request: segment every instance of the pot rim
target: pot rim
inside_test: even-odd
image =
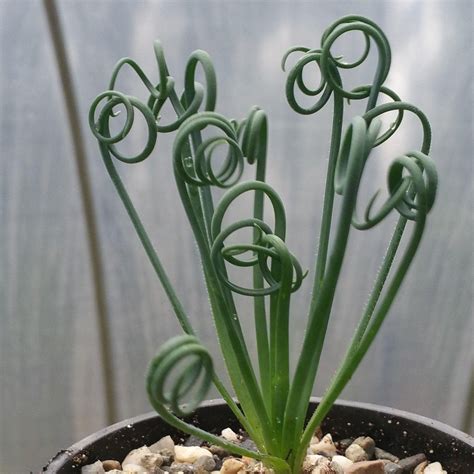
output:
[[[341,400],[337,400],[334,405],[347,408],[354,408],[371,411],[377,411],[386,415],[390,416],[403,418],[445,433],[474,448],[474,437],[439,421],[420,415],[393,408],[370,403],[354,401]],[[148,412],[148,413],[129,418],[111,425],[99,430],[75,443],[66,450],[69,452],[77,452],[82,450],[92,442],[109,435],[114,432],[126,428],[130,425],[154,418],[160,418],[156,412]],[[201,403],[198,408],[203,407],[213,407],[227,404],[223,399],[210,399]],[[319,403],[321,399],[320,397],[311,397],[310,402]]]

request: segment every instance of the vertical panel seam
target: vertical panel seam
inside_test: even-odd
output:
[[[103,379],[103,386],[105,394],[105,412],[108,424],[116,421],[117,411],[114,387],[115,375],[113,371],[110,321],[108,307],[105,294],[104,271],[97,226],[97,218],[91,184],[90,174],[87,163],[83,135],[79,115],[77,101],[69,61],[67,56],[63,34],[55,0],[43,0],[43,5],[46,13],[48,26],[50,33],[63,92],[63,97],[73,145],[75,163],[79,182],[80,194],[85,221],[87,246],[91,264],[91,274],[97,318]]]

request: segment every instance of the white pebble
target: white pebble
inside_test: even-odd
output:
[[[103,469],[102,462],[100,461],[96,461],[95,463],[84,466],[81,469],[81,474],[105,474],[105,470]]]
[[[426,467],[429,463],[428,461],[423,461],[422,463],[418,464],[415,468],[413,472],[413,474],[420,474],[424,473],[424,471]]]
[[[159,453],[164,450],[170,451],[170,452],[174,454],[174,450],[175,446],[173,439],[169,436],[165,436],[155,443],[149,446],[150,451],[154,453]]]
[[[338,464],[331,461],[328,466],[330,474],[345,474],[345,470]]]
[[[188,447],[184,446],[175,446],[175,461],[179,463],[187,463],[191,464],[195,462],[199,458],[202,456],[207,456],[212,457],[212,453],[207,449],[196,446],[192,446]]]
[[[311,471],[312,469],[318,465],[318,463],[321,459],[325,459],[324,457],[320,455],[310,454],[305,457],[303,464],[303,471],[308,472],[306,471]]]
[[[163,462],[163,459],[161,455],[152,452],[147,446],[143,446],[143,447],[135,449],[129,452],[129,453],[123,461],[122,466],[123,470],[126,470],[130,465],[135,466],[135,465],[140,466],[147,471],[154,471],[156,468],[161,466]],[[131,471],[134,472],[142,472],[140,471]]]
[[[424,474],[447,474],[447,471],[443,470],[443,469],[442,465],[438,462],[434,462],[425,467]]]
[[[238,442],[239,440],[238,435],[230,428],[224,428],[226,429],[222,430],[221,435],[223,438],[231,442]]]
[[[321,440],[320,442],[310,446],[311,451],[315,454],[322,454],[326,456],[334,456],[337,452],[337,451],[330,434],[326,434]]]
[[[345,456],[350,460],[356,462],[366,461],[368,460],[368,456],[364,449],[357,444],[352,444],[346,449],[345,454]]]
[[[312,469],[311,474],[335,474],[331,468],[329,459],[322,457],[322,459],[318,460],[317,465]]]
[[[344,456],[338,455],[337,455],[332,458],[332,462],[339,465],[340,467],[344,469],[347,468],[353,464],[353,461]]]
[[[122,472],[126,474],[148,474],[148,470],[142,466],[140,465],[130,463],[125,466],[123,466],[123,470]]]

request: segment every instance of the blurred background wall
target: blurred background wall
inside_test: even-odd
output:
[[[330,130],[331,105],[315,116],[298,116],[289,108],[284,95],[286,74],[280,70],[280,58],[291,45],[318,47],[322,31],[336,18],[351,13],[366,15],[382,26],[392,46],[392,69],[386,84],[426,112],[433,126],[433,153],[440,175],[439,199],[430,217],[425,239],[397,300],[373,347],[343,394],[343,398],[382,404],[426,415],[466,431],[473,428],[470,407],[472,380],[472,57],[472,2],[468,1],[123,1],[59,0],[57,4],[73,78],[71,86],[77,95],[89,170],[101,262],[104,268],[104,318],[110,329],[113,357],[108,372],[103,367],[95,286],[92,279],[87,225],[58,71],[42,2],[33,0],[1,0],[0,7],[0,375],[0,472],[17,473],[38,470],[60,449],[113,421],[151,410],[144,392],[144,374],[149,359],[166,339],[180,332],[170,307],[101,162],[97,145],[87,126],[88,107],[95,96],[106,88],[113,65],[123,56],[133,57],[154,81],[158,79],[153,52],[153,39],[162,39],[171,73],[181,89],[186,58],[197,48],[210,52],[218,75],[218,112],[241,119],[255,103],[270,115],[269,181],[282,196],[288,213],[288,242],[306,269],[312,270],[320,218]],[[159,136],[155,154],[145,164],[119,167],[170,276],[204,343],[212,349],[218,371],[223,369],[214,337],[197,254],[174,184],[170,155],[173,136]],[[353,231],[314,394],[320,396],[342,356],[376,274],[394,221],[369,233]],[[421,135],[417,122],[408,120],[380,156],[418,148]],[[310,287],[309,278],[293,304],[294,364],[305,323]],[[366,196],[385,183],[386,160],[374,160],[368,172]],[[146,91],[132,73],[125,73],[117,88],[144,99]],[[370,83],[376,59],[374,50],[367,66],[347,77],[354,85]],[[350,59],[356,58],[362,42],[356,36],[341,46]],[[106,381],[113,389],[114,420],[108,419]],[[130,145],[138,150],[144,138],[139,132]],[[356,104],[347,116],[363,110]],[[248,313],[242,323],[251,326]]]

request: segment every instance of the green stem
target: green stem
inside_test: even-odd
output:
[[[240,343],[234,344],[242,348],[248,366],[244,369],[245,377],[252,377],[250,358],[246,350],[242,331],[238,322],[235,306],[231,293],[220,285],[218,281],[212,282],[211,267],[205,264],[205,254],[209,253],[210,235],[210,212],[212,208],[212,197],[207,186],[207,192],[202,193],[198,187],[193,185],[186,185],[177,178],[178,186],[185,209],[187,213],[192,226],[201,256],[206,285],[213,310],[219,335],[223,334],[224,330],[223,325],[219,323],[216,313],[218,306],[225,317],[231,320],[232,331],[223,342],[222,350],[227,364],[236,365],[235,362],[229,362],[230,356],[226,355],[229,339],[233,341],[236,337]],[[264,442],[261,429],[246,420],[242,425],[253,438],[260,447]],[[173,89],[169,97],[178,116],[183,113],[183,108]],[[250,407],[250,403],[244,400],[251,400],[255,393],[251,396],[238,396],[245,413],[257,413],[254,409]],[[200,134],[192,133],[191,140],[195,151],[201,142]],[[184,145],[184,153],[187,149],[191,153],[191,147],[187,138]],[[220,288],[221,294],[216,293],[216,288]],[[237,384],[233,380],[234,390]],[[218,390],[223,385],[219,382]],[[200,200],[204,197],[205,204]],[[236,393],[242,392],[242,390],[236,390]],[[190,205],[186,206],[185,201]],[[255,418],[254,414],[250,419]],[[267,439],[266,444],[270,444]],[[223,297],[224,301],[219,300]]]
[[[288,397],[290,380],[289,367],[289,322],[290,300],[292,287],[293,273],[293,263],[289,252],[286,246],[281,239],[275,236],[266,236],[267,239],[278,253],[280,262],[279,269],[279,277],[280,287],[276,295],[274,304],[275,330],[275,338],[273,350],[273,361],[274,367],[278,369],[273,375],[272,382],[272,392],[273,424],[277,434],[280,443],[278,455],[285,458],[288,447],[283,444],[283,421],[285,413],[285,409]]]
[[[342,129],[343,115],[343,97],[335,92],[334,97],[333,124],[332,125],[331,142],[324,197],[322,220],[319,241],[319,245],[316,264],[314,283],[310,308],[310,314],[314,314],[314,309],[323,280],[326,267],[327,257],[332,219],[333,206],[335,193],[334,190],[334,179],[336,164],[340,146]]]
[[[100,149],[105,166],[130,218],[138,236],[170,302],[177,318],[184,332],[188,334],[194,335],[194,331],[181,303],[172,286],[162,264],[134,207],[120,177],[117,172],[109,153],[107,145],[99,143]],[[234,401],[217,375],[213,373],[213,382],[217,389],[246,431],[250,433],[254,431],[253,430]]]
[[[423,233],[427,215],[433,205],[437,186],[437,172],[431,160],[421,152],[410,152],[405,156],[399,157],[393,162],[389,171],[388,182],[390,192],[396,194],[398,189],[404,184],[404,170],[408,171],[411,181],[411,186],[406,194],[395,206],[402,216],[397,225],[391,240],[380,274],[378,278],[368,306],[351,341],[347,354],[316,411],[311,418],[302,436],[300,446],[295,454],[294,465],[301,463],[305,453],[305,448],[315,429],[321,422],[354,373],[372,343],[382,324],[397,294],[419,246]],[[384,296],[381,302],[374,312],[374,306],[382,290],[401,240],[406,223],[408,218],[415,221],[413,232],[403,255]]]
[[[294,446],[301,433],[300,428],[304,423],[308,402],[319,360],[333,300],[347,245],[355,203],[360,179],[365,159],[366,147],[365,122],[361,119],[353,122],[349,154],[341,210],[333,247],[329,261],[327,270],[318,300],[311,315],[300,356],[291,387],[285,414],[284,438],[286,446]]]
[[[177,187],[200,251],[204,269],[207,276],[209,294],[215,322],[222,348],[233,386],[244,412],[249,420],[255,420],[252,424],[254,430],[260,432],[264,439],[266,450],[271,451],[275,443],[267,413],[250,361],[245,342],[241,341],[235,326],[238,322],[229,311],[225,298],[220,290],[221,284],[214,270],[204,236],[201,232],[187,192],[186,185],[179,176],[179,172],[175,172]],[[180,147],[175,143],[175,150]]]
[[[304,456],[303,446],[307,446],[315,430],[320,424],[329,411],[337,398],[351,378],[374,339],[390,308],[416,252],[424,230],[425,217],[421,212],[420,219],[416,222],[414,231],[404,255],[383,300],[372,318],[370,312],[366,312],[353,339],[343,362],[335,375],[320,404],[308,423],[301,439],[300,447],[295,456],[295,465],[301,462]],[[397,225],[384,264],[389,265],[389,261],[393,259],[399,244],[407,220],[402,217]],[[386,267],[382,273],[386,274]]]
[[[260,382],[264,399],[266,406],[271,406],[271,391],[270,354],[265,303],[265,296],[257,296],[253,298],[254,300],[254,320],[257,348],[257,354],[259,366]],[[256,179],[258,181],[265,182],[267,145],[267,133],[268,133],[266,116],[263,111],[253,110],[247,121],[252,122],[247,126],[254,125],[257,135],[254,139],[255,143]],[[263,221],[264,211],[264,193],[256,189],[254,199],[254,217]],[[258,265],[255,265],[253,269],[253,284],[256,289],[264,287],[264,280]],[[259,229],[254,229],[254,241],[258,237]]]

